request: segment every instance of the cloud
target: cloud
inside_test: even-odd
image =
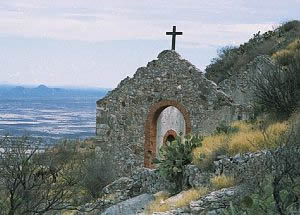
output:
[[[178,31],[183,31],[183,35],[177,38],[177,47],[182,56],[203,69],[216,54],[216,49],[228,45],[237,45],[248,40],[256,32],[270,30],[279,23],[291,19],[300,19],[299,9],[300,5],[300,0],[254,0],[250,1],[240,0],[129,0],[110,0],[10,0],[0,2],[0,39],[3,51],[0,55],[0,65],[3,71],[7,71],[8,75],[0,73],[1,81],[9,78],[9,82],[31,83],[35,81],[36,83],[69,84],[112,87],[116,85],[120,79],[133,74],[137,67],[146,65],[148,61],[156,57],[158,52],[170,46],[171,38],[165,35],[165,31],[170,31],[173,25],[177,25]]]
[[[28,37],[49,38],[63,40],[79,40],[95,42],[95,41],[118,40],[155,39],[160,39],[164,38],[164,32],[168,30],[174,24],[180,25],[185,32],[185,38],[194,43],[203,44],[203,41],[199,41],[199,37],[205,39],[211,45],[213,38],[225,38],[244,35],[249,35],[249,32],[269,30],[276,23],[272,22],[267,22],[251,17],[243,19],[242,15],[246,13],[251,14],[260,9],[248,4],[244,4],[242,0],[232,1],[196,1],[188,0],[184,1],[174,0],[172,2],[165,0],[151,0],[153,1],[139,0],[124,1],[122,0],[109,1],[97,0],[73,0],[71,4],[69,0],[52,1],[46,0],[29,0],[25,1],[17,0],[12,0],[8,3],[0,4],[0,35],[5,36],[17,36]],[[213,41],[223,44],[223,41],[215,40]],[[224,37],[218,37],[221,33]]]

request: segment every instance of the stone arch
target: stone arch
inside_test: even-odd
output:
[[[186,134],[192,133],[191,132],[191,123],[190,116],[187,110],[179,102],[172,100],[162,100],[151,107],[146,120],[145,127],[145,135],[144,156],[144,166],[148,168],[155,168],[155,167],[152,163],[152,159],[156,157],[156,136],[157,120],[161,112],[166,108],[172,106],[177,108],[183,115],[185,122]]]
[[[175,131],[171,129],[169,130],[168,130],[164,136],[163,141],[163,145],[167,144],[168,139],[171,135],[175,140],[177,135],[176,131]]]

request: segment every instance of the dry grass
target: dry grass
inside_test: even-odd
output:
[[[292,57],[293,56],[292,51],[286,49],[282,49],[282,50],[275,52],[272,56],[272,57],[275,61],[281,63],[279,62],[283,62],[284,59],[288,59]]]
[[[256,124],[247,123],[246,121],[236,121],[232,123],[231,126],[234,127],[238,128],[239,130],[239,132],[246,132],[250,130],[252,130],[256,128],[257,128]]]
[[[282,49],[273,54],[272,57],[275,61],[283,65],[287,65],[290,63],[291,59],[295,57],[295,56],[299,54],[300,50],[300,39],[298,38],[292,42],[284,49]]]
[[[290,43],[287,47],[288,50],[295,50],[293,51],[298,50],[300,50],[300,38],[297,39]]]
[[[146,213],[148,215],[152,214],[154,212],[164,212],[169,210],[170,208],[169,204],[166,202],[164,201],[170,196],[167,193],[163,192],[159,192],[159,193],[155,195],[155,200],[151,202],[147,208]]]
[[[246,131],[240,132],[233,136],[232,137],[230,141],[229,148],[229,153],[230,155],[234,155],[239,153],[254,152],[260,149],[259,145],[263,142],[264,142],[264,136],[262,132],[257,130],[248,130],[250,131]]]
[[[229,154],[234,155],[239,153],[254,152],[265,149],[272,148],[276,147],[278,143],[280,137],[288,128],[288,123],[286,122],[270,124],[267,128],[262,130],[258,125],[254,125],[243,122],[242,121],[240,127],[240,131],[232,136],[229,142]],[[235,125],[238,127],[240,125]]]
[[[276,123],[269,125],[266,129],[262,129],[259,125],[247,123],[243,121],[238,121],[231,124],[233,125],[231,126],[239,128],[239,132],[234,133],[226,135],[227,134],[212,135],[204,138],[202,146],[196,148],[193,152],[193,163],[198,165],[201,168],[206,168],[211,167],[217,155],[223,154],[234,155],[239,153],[254,152],[265,149],[272,148],[276,147],[279,139],[281,135],[288,129],[288,122]]]
[[[195,189],[191,189],[183,192],[183,197],[176,201],[174,206],[175,208],[179,208],[183,207],[187,205],[192,201],[200,199],[201,197],[205,195],[209,192],[208,188],[204,187],[202,187]]]
[[[268,141],[265,141],[263,147],[264,148],[274,148],[278,146],[279,139],[281,135],[287,131],[289,127],[289,124],[286,122],[282,122],[284,123],[275,123],[269,126],[266,130],[265,134]]]
[[[231,176],[221,175],[219,176],[215,176],[212,178],[211,179],[211,183],[214,188],[219,189],[225,188],[232,187],[235,185],[235,181],[233,177]]]
[[[201,165],[202,168],[209,168],[210,165],[212,161],[219,154],[224,154],[226,151],[228,147],[227,145],[227,141],[225,141],[229,138],[224,134],[217,134],[219,135],[214,135],[208,136],[203,139],[202,146],[195,149],[194,148],[193,155],[193,162],[198,165]]]
[[[199,187],[201,188],[193,189],[195,188],[185,191],[184,191],[177,196],[171,197],[169,200],[167,194],[162,192],[157,195],[156,194],[155,200],[151,202],[146,211],[147,215],[153,214],[155,212],[165,212],[172,209],[179,208],[186,206],[192,201],[200,199],[202,196],[206,195],[209,191],[209,189],[205,187]]]
[[[230,140],[228,146],[228,151],[230,155],[234,155],[240,153],[252,152],[257,151],[256,144],[264,140],[264,138],[263,133],[259,131],[255,125],[248,123],[244,121],[239,121],[232,123],[232,126],[238,127],[239,131],[230,137]]]

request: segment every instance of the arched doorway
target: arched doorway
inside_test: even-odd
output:
[[[171,142],[175,141],[175,137],[177,136],[172,135],[168,135],[165,142],[163,143],[166,144],[167,142]]]
[[[185,120],[183,114],[180,110],[173,106],[169,106],[162,111],[161,112],[156,122],[156,156],[159,157],[159,152],[161,147],[169,141],[170,142],[176,139],[174,138],[178,135],[185,135],[186,131]]]
[[[163,138],[163,145],[167,144],[167,142],[171,142],[175,140],[177,135],[177,132],[171,129],[172,130],[168,130],[165,134]]]
[[[172,100],[164,100],[155,104],[151,107],[149,112],[148,115],[145,126],[145,136],[144,157],[144,166],[148,168],[152,168],[156,167],[152,164],[152,159],[156,157],[157,147],[157,122],[160,115],[166,108],[170,107],[174,107],[179,110],[183,117],[185,126],[185,134],[191,133],[191,123],[190,119],[189,114],[183,106],[179,102]],[[177,136],[173,134],[174,139]],[[163,133],[164,137],[167,133]],[[171,138],[169,134],[167,137]]]

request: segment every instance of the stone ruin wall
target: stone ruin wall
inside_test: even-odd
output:
[[[251,85],[251,78],[260,72],[276,68],[268,56],[259,56],[238,73],[223,81],[218,86],[205,78],[201,72],[187,61],[182,59],[175,51],[164,51],[158,56],[158,60],[154,60],[145,67],[139,68],[133,78],[127,78],[121,82],[117,88],[111,92],[104,99],[97,101],[97,133],[99,142],[107,147],[114,148],[114,159],[133,173],[130,179],[125,179],[130,181],[129,190],[136,192],[134,196],[143,193],[154,193],[174,186],[160,177],[156,171],[142,167],[144,163],[145,141],[148,130],[149,116],[155,116],[157,110],[164,109],[167,113],[157,116],[160,126],[157,127],[157,142],[163,142],[165,134],[171,127],[177,134],[182,130],[190,131],[194,134],[209,134],[222,120],[229,121],[241,119],[248,119],[249,115],[247,106],[251,105],[253,98],[253,93]],[[184,173],[184,186],[197,187],[210,184],[211,175],[227,174],[225,175],[238,174],[243,179],[254,173],[251,167],[253,163],[262,165],[267,157],[267,151],[255,153],[248,153],[231,157],[221,156],[219,160],[214,162],[214,172],[204,172],[194,165],[186,166]],[[211,193],[197,201],[193,202],[189,205],[189,214],[199,214],[205,211],[217,214],[231,202],[240,200],[251,191],[246,185],[240,185],[232,188],[227,188]],[[171,211],[162,214],[182,214],[181,209]],[[164,107],[172,106],[169,110]]]
[[[113,148],[113,159],[121,165],[126,173],[132,172],[131,170],[145,165],[149,165],[149,160],[146,156],[156,156],[147,154],[155,146],[148,141],[156,133],[151,130],[157,126],[153,124],[158,117],[161,111],[169,106],[177,107],[183,115],[185,119],[185,125],[187,133],[191,132],[194,134],[207,134],[214,130],[217,125],[223,120],[228,121],[236,120],[244,115],[243,110],[237,105],[233,104],[231,98],[227,96],[224,92],[219,90],[217,85],[213,82],[205,78],[203,74],[193,65],[179,56],[175,51],[163,51],[158,57],[158,59],[148,63],[147,67],[140,67],[132,78],[128,77],[121,82],[116,89],[108,93],[108,95],[97,102],[96,131],[99,144],[104,146]],[[143,160],[147,160],[146,164]]]

